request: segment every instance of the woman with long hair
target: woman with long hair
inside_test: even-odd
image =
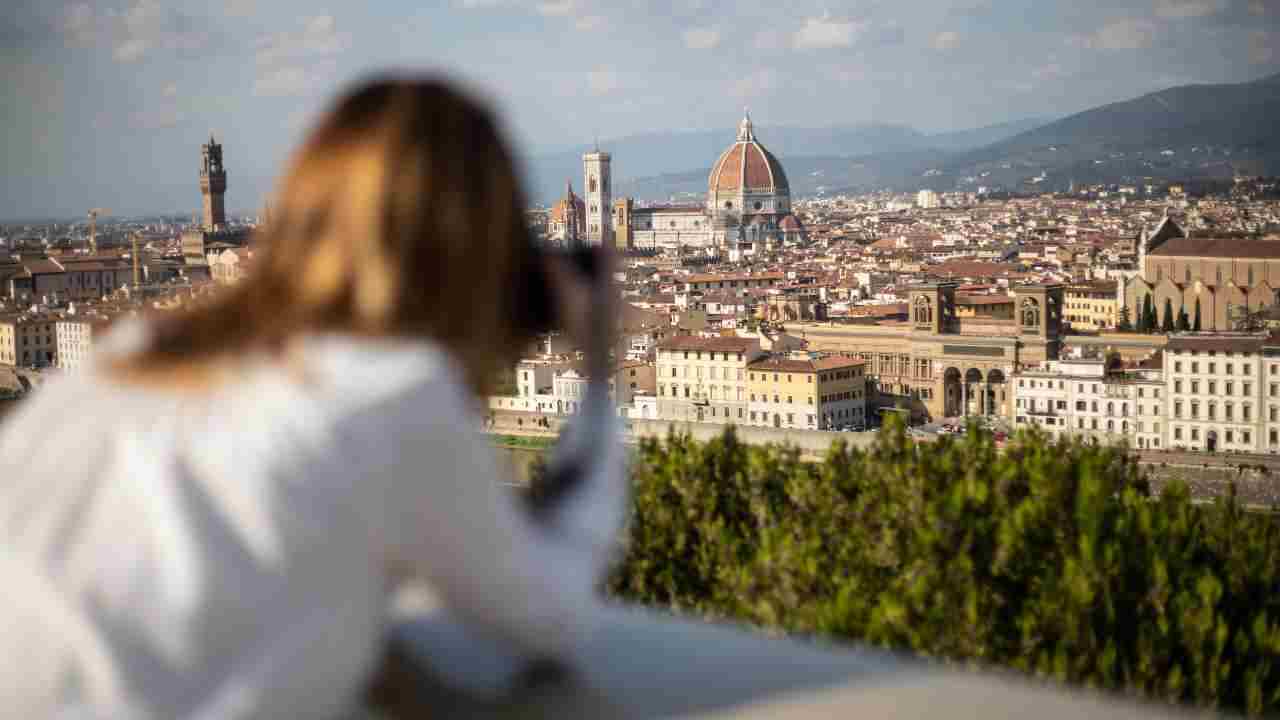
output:
[[[256,240],[256,266],[249,280],[195,310],[117,324],[85,372],[50,383],[8,419],[0,434],[0,705],[21,717],[337,717],[352,709],[380,656],[389,595],[408,580],[425,581],[465,622],[534,656],[571,659],[592,632],[595,585],[610,557],[626,504],[617,434],[572,424],[564,444],[578,454],[579,477],[548,512],[528,513],[501,487],[498,455],[477,432],[485,389],[534,339],[527,306],[547,286],[564,329],[593,344],[592,369],[603,377],[608,263],[590,278],[536,250],[526,230],[521,184],[493,117],[480,105],[441,80],[392,77],[367,83],[337,102],[297,152],[275,193],[272,219]]]

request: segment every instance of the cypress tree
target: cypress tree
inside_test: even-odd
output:
[[[1151,294],[1144,295],[1142,314],[1139,330],[1142,332],[1152,332],[1155,328],[1156,323],[1154,310]]]
[[[1169,333],[1175,331],[1175,325],[1173,311],[1170,298],[1166,298],[1163,311],[1163,316],[1161,328],[1162,332]]]
[[[1126,305],[1121,308],[1118,326],[1117,329],[1123,332],[1130,332],[1133,330],[1128,307]]]
[[[1180,309],[1177,318],[1177,330],[1181,332],[1185,332],[1190,330],[1190,320],[1184,304]]]
[[[1196,332],[1200,332],[1202,328],[1201,323],[1201,302],[1198,296],[1195,303],[1193,330]]]

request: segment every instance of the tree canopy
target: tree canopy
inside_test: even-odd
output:
[[[679,435],[641,442],[633,463],[634,496],[625,557],[608,583],[617,597],[709,617],[738,619],[785,631],[854,640],[956,662],[999,665],[1067,683],[1125,691],[1137,696],[1259,713],[1280,708],[1280,533],[1270,516],[1244,513],[1233,500],[1195,507],[1181,484],[1154,498],[1134,461],[1122,450],[1020,432],[1004,452],[988,433],[972,428],[962,437],[917,445],[892,416],[873,448],[864,452],[837,442],[820,464],[803,462],[795,449],[744,445],[731,429],[707,444]]]

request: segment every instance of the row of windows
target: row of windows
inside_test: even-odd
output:
[[[694,353],[694,359],[703,360],[703,351],[685,351],[664,351],[667,359],[674,359],[675,353],[682,353],[683,359],[690,359],[690,352]],[[720,359],[727,362],[732,360],[730,356],[734,356],[733,360],[742,361],[744,355],[740,352],[733,353],[727,352],[720,352]],[[717,359],[717,351],[707,351],[708,356],[704,359],[713,361]]]
[[[712,366],[707,369],[709,379],[716,380],[716,379],[729,380],[734,379],[735,373],[737,380],[742,381],[744,376],[744,371],[739,368],[720,368]],[[678,377],[689,378],[689,366],[683,366],[679,367],[671,366],[669,377],[674,378]],[[698,366],[694,368],[694,376],[698,379],[703,379],[703,366]]]
[[[761,394],[759,397],[759,402],[769,402],[769,395],[765,394]],[[780,397],[777,393],[772,396],[772,402],[777,403],[781,403]],[[786,404],[794,404],[793,396],[788,395],[786,399]],[[757,395],[753,393],[750,396],[750,402],[757,402]],[[813,397],[809,395],[806,399],[808,404],[813,405]]]
[[[732,401],[734,389],[727,386],[708,386],[708,399],[715,400]],[[670,397],[681,397],[680,386],[673,383],[670,387]],[[684,385],[683,390],[683,397],[688,398],[694,397],[692,386]],[[666,385],[658,384],[658,396],[667,396]],[[744,396],[744,390],[736,387],[736,400],[740,402]]]
[[[821,397],[821,403],[838,402],[858,399],[861,397],[861,393],[857,391],[848,391],[848,392],[829,394]]]
[[[1032,389],[1053,389],[1056,381],[1058,390],[1065,390],[1065,380],[1056,380],[1019,379],[1018,387],[1023,388],[1028,387]],[[1144,398],[1148,389],[1151,391],[1151,397],[1158,399],[1160,395],[1160,388],[1148,388],[1139,386],[1137,390],[1137,397]],[[1103,393],[1107,390],[1108,383],[1090,383],[1088,392],[1099,395],[1101,386]],[[1077,383],[1077,393],[1086,393],[1084,383]]]
[[[1216,374],[1218,365],[1214,362],[1207,362],[1207,374]],[[1234,374],[1234,363],[1224,363],[1224,374],[1229,375]],[[1190,364],[1190,373],[1200,373],[1200,363],[1193,360]],[[1243,363],[1241,375],[1250,375],[1252,366],[1248,363]],[[1175,373],[1179,373],[1183,372],[1183,363],[1180,361],[1175,361],[1174,366]],[[1276,374],[1275,366],[1272,366],[1271,374]]]
[[[1223,406],[1223,419],[1227,421],[1234,421],[1234,405],[1227,401]],[[1217,420],[1217,403],[1212,401],[1206,404],[1207,420]],[[1241,407],[1241,421],[1246,422],[1252,421],[1251,405],[1244,403]],[[1191,401],[1190,406],[1190,419],[1200,419],[1200,401]],[[1183,418],[1183,401],[1175,401],[1173,418]],[[1271,416],[1275,418],[1275,412]]]
[[[1232,444],[1236,442],[1237,436],[1235,431],[1231,429],[1227,429],[1221,433],[1225,443]],[[1240,443],[1247,444],[1252,443],[1251,431],[1247,430],[1240,430],[1238,437]],[[1191,427],[1188,434],[1191,441],[1199,441],[1201,437],[1200,429],[1196,427]],[[1173,440],[1177,441],[1183,439],[1183,428],[1176,425],[1173,429]],[[1271,441],[1273,445],[1276,441],[1276,431],[1271,430]],[[1207,431],[1210,433],[1215,433],[1218,431]]]
[[[1234,396],[1234,381],[1224,381],[1222,385],[1224,396]],[[1208,395],[1218,395],[1218,385],[1216,381],[1208,380],[1205,385]],[[1252,395],[1252,383],[1244,381],[1241,385],[1241,396],[1248,397]],[[1190,380],[1189,384],[1190,394],[1200,394],[1200,380]],[[1183,393],[1183,380],[1175,380],[1174,387],[1175,393]],[[1270,389],[1271,395],[1275,397],[1280,388],[1275,384],[1271,384]]]

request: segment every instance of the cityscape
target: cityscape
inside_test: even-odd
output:
[[[280,709],[391,702],[386,717],[483,716],[535,707],[561,716],[836,715],[999,717],[1159,717],[1173,706],[1258,717],[1280,713],[1280,63],[1280,6],[1268,0],[1131,0],[1013,5],[996,0],[886,4],[472,0],[330,9],[234,0],[203,6],[163,1],[19,3],[0,23],[8,96],[0,178],[0,515],[10,527],[0,564],[33,599],[0,626],[20,629],[62,612],[38,631],[91,648],[91,670],[56,668],[21,688],[44,707],[97,692],[125,698],[159,677],[155,716],[212,698],[210,717],[292,716]],[[593,257],[613,262],[588,291],[529,263]],[[132,328],[155,330],[143,363],[118,354]],[[332,666],[311,686],[297,679],[319,659]],[[249,655],[205,650],[248,636]],[[60,448],[85,457],[61,478]],[[134,555],[104,556],[116,532]],[[64,398],[106,397],[84,413]]]

